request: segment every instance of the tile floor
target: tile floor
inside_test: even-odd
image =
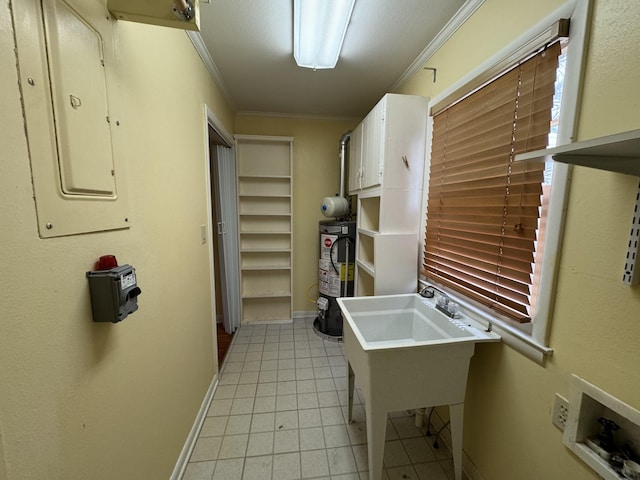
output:
[[[217,389],[182,480],[286,480],[303,479],[368,480],[365,416],[361,396],[356,388],[353,424],[347,421],[347,389],[346,366],[342,343],[323,340],[316,335],[310,321],[297,320],[291,325],[242,326],[237,332],[221,372]],[[424,435],[424,430],[414,427],[414,419],[405,412],[389,414],[387,425],[383,480],[453,480],[453,468],[450,454],[441,441],[439,450],[431,447],[432,440]]]

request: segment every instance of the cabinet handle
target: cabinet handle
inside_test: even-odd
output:
[[[403,156],[401,157],[404,164],[406,168],[409,168],[408,158],[405,156]]]

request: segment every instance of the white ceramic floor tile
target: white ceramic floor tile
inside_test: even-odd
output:
[[[227,427],[226,425],[225,435],[230,435],[245,434],[249,433],[252,416],[253,415],[247,414],[243,415],[233,415],[228,418]],[[211,417],[214,418],[223,418],[221,417]]]
[[[216,389],[214,396],[214,399],[218,400],[219,399],[230,399],[234,398],[237,385],[219,385]]]
[[[216,462],[214,461],[206,461],[202,462],[197,462],[189,463],[186,468],[181,480],[210,480],[213,474],[215,468]]]
[[[336,475],[354,472],[358,471],[357,469],[351,448],[349,447],[339,447],[335,448],[331,448],[327,449],[327,453],[330,473],[332,475]]]
[[[351,445],[362,444],[367,443],[366,432],[366,424],[363,422],[358,422],[356,423],[351,423],[347,425],[347,429],[351,444]]]
[[[240,377],[238,381],[239,384],[245,384],[258,383],[260,371],[253,371],[245,372],[247,371],[240,373]]]
[[[273,457],[269,455],[267,456],[247,458],[244,465],[242,480],[271,480],[272,478],[271,474],[272,470]]]
[[[320,409],[306,409],[304,410],[298,410],[299,427],[302,428],[317,427],[322,425],[321,420],[320,413]]]
[[[298,411],[290,411],[276,412],[275,421],[275,431],[285,430],[298,429],[299,425],[298,418]]]
[[[274,430],[275,416],[275,412],[270,412],[266,413],[253,414],[252,418],[250,430],[251,433],[268,432]]]
[[[352,449],[356,463],[358,471],[368,471],[368,449],[366,444],[361,445],[356,445],[352,447]]]
[[[297,410],[297,394],[292,394],[290,395],[276,395],[276,411]]]
[[[300,447],[299,442],[299,430],[281,430],[274,433],[274,453],[279,453],[292,452],[299,451]]]
[[[206,461],[211,460],[217,460],[221,443],[223,437],[201,437],[196,442],[190,458],[190,462]]]
[[[298,409],[303,409],[318,408],[319,406],[318,395],[315,393],[303,393],[297,395]]]
[[[249,437],[247,449],[247,457],[263,455],[269,455],[273,453],[274,434],[271,432],[254,433],[250,434]]]
[[[249,384],[242,384],[238,385],[235,394],[235,398],[251,398],[256,396],[257,383],[253,383]]]
[[[210,408],[182,480],[252,479],[295,480],[301,479],[328,480],[369,480],[365,415],[361,387],[356,380],[353,414],[355,423],[347,423],[348,405],[346,363],[342,343],[322,340],[316,335],[310,321],[296,320],[293,324],[250,326],[242,326],[235,336]],[[451,454],[443,443],[438,451],[432,448],[433,437],[424,437],[425,428],[416,429],[413,417],[405,411],[392,412],[387,422],[385,453],[382,480],[450,480],[453,476]]]
[[[318,392],[332,391],[336,390],[336,386],[333,379],[332,378],[329,378],[325,379],[317,379],[315,380],[316,386]]]
[[[395,440],[393,441],[385,442],[384,455],[384,466],[388,468],[410,464],[411,462],[407,454],[401,441],[399,440]]]
[[[296,392],[296,382],[292,380],[293,381],[281,381],[277,382],[277,395],[295,394]]]
[[[297,393],[301,394],[302,393],[309,393],[316,392],[317,390],[315,380],[300,380],[296,382],[297,384]]]
[[[254,414],[258,413],[262,413],[271,412],[275,411],[276,403],[276,396],[271,396],[269,397],[256,397],[253,408],[253,412]]]
[[[341,447],[350,445],[350,441],[346,426],[344,425],[335,425],[333,426],[329,426],[323,427],[325,442],[327,448],[334,447]]]
[[[233,404],[231,408],[230,414],[233,415],[248,414],[252,413],[254,404],[254,398],[237,398],[233,400]]]
[[[322,449],[321,450],[305,451],[301,452],[301,471],[303,479],[318,477],[324,475],[328,475],[329,471],[326,450]]]
[[[419,480],[418,474],[415,470],[412,465],[404,465],[404,466],[389,468],[387,470],[387,474],[390,480]]]
[[[241,435],[227,435],[223,437],[222,442],[218,456],[218,459],[239,458],[244,458],[246,453],[248,438],[248,434],[243,434]]]
[[[318,399],[320,407],[336,407],[341,406],[338,397],[338,391],[330,391],[328,392],[322,392],[318,393]]]
[[[436,458],[425,437],[416,437],[402,440],[402,443],[412,463],[421,463],[434,461]]]
[[[233,404],[233,399],[222,399],[220,400],[214,399],[211,403],[207,416],[227,416],[230,414],[231,408]]]
[[[224,435],[225,429],[227,424],[228,418],[227,416],[210,416],[205,418],[204,422],[199,435],[202,437],[220,436]]]
[[[217,461],[212,480],[242,480],[242,475],[244,460],[243,458],[238,458],[234,459],[226,459]]]
[[[268,371],[277,370],[278,368],[278,362],[277,358],[275,359],[266,359],[268,360],[262,359],[260,370],[263,371]]]
[[[309,357],[304,357],[300,358],[296,358],[295,361],[295,368],[298,369],[310,369],[313,367],[312,363],[312,359]]]
[[[243,365],[242,372],[251,372],[260,371],[261,366],[261,362],[259,361],[248,361],[250,362],[245,361]]]
[[[423,463],[415,464],[414,467],[417,473],[419,480],[448,480],[448,479],[444,471],[440,466],[439,462],[429,462],[427,463]]]
[[[271,383],[258,383],[256,391],[256,397],[274,396],[275,397],[277,389],[277,385],[276,381]]]
[[[295,369],[278,369],[277,374],[277,381],[288,381],[295,380]]]
[[[280,480],[295,480],[299,479],[301,475],[300,462],[300,454],[296,452],[297,453],[289,453],[277,455],[274,455],[273,460],[273,478]]]
[[[259,375],[258,382],[261,383],[267,383],[276,382],[277,380],[278,373],[275,369],[270,371],[261,371]]]
[[[312,427],[314,428],[301,429],[299,430],[300,444],[300,451],[312,450],[325,449],[324,433],[321,427]]]
[[[346,424],[345,423],[341,407],[327,407],[323,408],[320,408],[322,426],[326,426]]]

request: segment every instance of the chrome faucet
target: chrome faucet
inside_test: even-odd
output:
[[[436,301],[436,308],[450,318],[459,318],[459,307],[457,303],[453,302],[447,293],[432,285],[425,286],[419,293],[422,297],[429,298],[433,298],[437,293],[439,297]]]

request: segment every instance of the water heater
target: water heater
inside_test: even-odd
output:
[[[319,298],[317,303],[318,307],[318,316],[314,322],[314,328],[321,333],[334,337],[341,337],[343,332],[342,325],[342,316],[336,301],[339,297],[353,296],[354,290],[354,281],[356,234],[356,221],[341,221],[327,220],[319,222],[319,275],[318,282]]]

